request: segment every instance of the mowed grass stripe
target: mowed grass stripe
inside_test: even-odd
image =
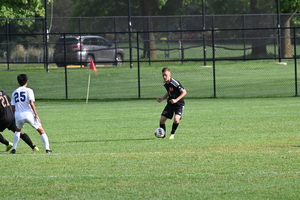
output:
[[[0,153],[2,160],[1,178],[2,191],[6,194],[5,198],[22,199],[182,199],[299,199],[299,153],[300,147],[298,98],[255,98],[233,99],[187,99],[185,111],[174,140],[155,138],[153,131],[158,127],[160,114],[166,102],[160,104],[154,99],[145,100],[107,101],[92,101],[87,104],[83,101],[37,101],[36,105],[44,127],[48,135],[53,154],[49,155],[45,153],[39,135],[28,125],[23,129],[40,148],[41,152],[33,152],[20,140],[16,156],[3,151]],[[13,134],[6,130],[3,135],[12,140]],[[172,123],[169,119],[166,124],[169,135]],[[12,182],[17,191],[11,189]]]

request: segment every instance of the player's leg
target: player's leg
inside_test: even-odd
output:
[[[20,116],[18,116],[20,115],[16,116],[15,121],[16,129],[14,133],[13,141],[13,145],[12,149],[10,153],[12,154],[16,154],[16,151],[18,143],[20,139],[20,135],[23,128],[24,127],[25,119],[24,119]]]
[[[175,115],[173,125],[172,123],[172,128],[170,138],[168,139],[174,139],[174,135],[176,130],[177,130],[181,116],[179,115]]]
[[[48,153],[52,153],[52,151],[50,150],[48,137],[39,120],[33,115],[28,115],[27,118],[27,122],[34,128],[39,132],[40,136],[45,148],[47,154]]]
[[[0,142],[5,145],[7,145],[5,146],[9,145],[9,142],[4,138],[2,134],[0,134]]]
[[[160,128],[163,128],[165,132],[166,133],[166,127],[165,123],[167,119],[168,118],[162,115],[161,116],[159,124]],[[165,136],[166,134],[165,135],[161,138],[165,138]]]
[[[50,146],[48,137],[45,131],[41,125],[40,127],[39,127],[36,129],[39,133],[41,137],[41,139],[44,145],[44,147],[46,151],[46,153],[52,153],[51,149],[50,151]]]
[[[39,151],[38,147],[36,147],[36,144],[35,146],[29,136],[25,133],[21,132],[20,134],[20,138],[34,151]],[[10,130],[14,133],[17,129],[15,122],[15,119],[13,122],[8,128]]]
[[[20,139],[20,137],[21,129],[14,132],[13,142],[13,146],[12,149],[10,153],[13,154],[17,153],[16,152],[17,146]]]
[[[174,139],[174,135],[179,125],[180,119],[181,121],[182,113],[183,115],[184,106],[179,106],[175,109],[175,113],[174,120],[172,126],[171,134],[169,139]]]
[[[160,122],[160,127],[164,129],[166,134],[166,127],[165,123],[167,119],[172,119],[173,115],[173,111],[174,113],[172,106],[169,104],[167,104],[164,109],[161,115]]]
[[[161,114],[160,122],[159,123],[161,124],[159,124],[161,128],[163,128],[166,132],[166,128],[165,123],[167,119],[167,117],[166,117],[162,115]]]
[[[12,143],[8,142],[3,136],[4,135],[0,134],[0,142],[5,145],[6,145],[6,151],[9,151],[12,147]]]
[[[39,148],[35,145],[33,143],[29,136],[25,133],[21,132],[20,134],[20,138],[29,146],[30,146],[30,148],[34,151],[39,151]]]

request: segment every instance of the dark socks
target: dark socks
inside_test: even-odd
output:
[[[9,145],[9,142],[4,138],[2,134],[0,134],[0,142],[6,145],[6,146]]]
[[[166,133],[166,128],[165,124],[160,124],[160,128],[163,128],[165,131]]]
[[[173,122],[171,134],[175,134],[175,132],[179,124],[178,122],[178,124],[174,123]]]
[[[165,124],[160,124],[160,128],[163,128],[165,132],[165,135],[161,138],[165,138],[166,136],[166,128]]]
[[[34,147],[34,145],[31,140],[29,136],[25,133],[21,133],[20,136],[21,139],[33,149]]]

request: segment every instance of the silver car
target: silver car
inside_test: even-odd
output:
[[[89,66],[90,61],[91,59],[96,63],[105,65],[110,64],[118,65],[122,65],[124,61],[124,53],[122,49],[116,47],[106,39],[100,36],[67,36],[65,37],[60,37],[56,43],[54,47],[53,61],[57,64],[58,67],[63,67],[67,65],[76,64],[82,65]]]

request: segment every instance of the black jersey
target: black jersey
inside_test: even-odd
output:
[[[184,89],[184,88],[179,81],[175,80],[176,79],[171,78],[171,80],[168,84],[165,80],[164,83],[164,87],[165,87],[167,91],[169,96],[168,97],[168,101],[169,103],[170,99],[175,99],[179,96],[180,96],[182,92]],[[176,104],[180,105],[184,105],[184,98],[181,98]]]
[[[10,102],[10,98],[4,91],[0,91],[0,125],[7,125],[7,123],[11,124],[11,121],[14,121],[14,114],[13,114]]]

